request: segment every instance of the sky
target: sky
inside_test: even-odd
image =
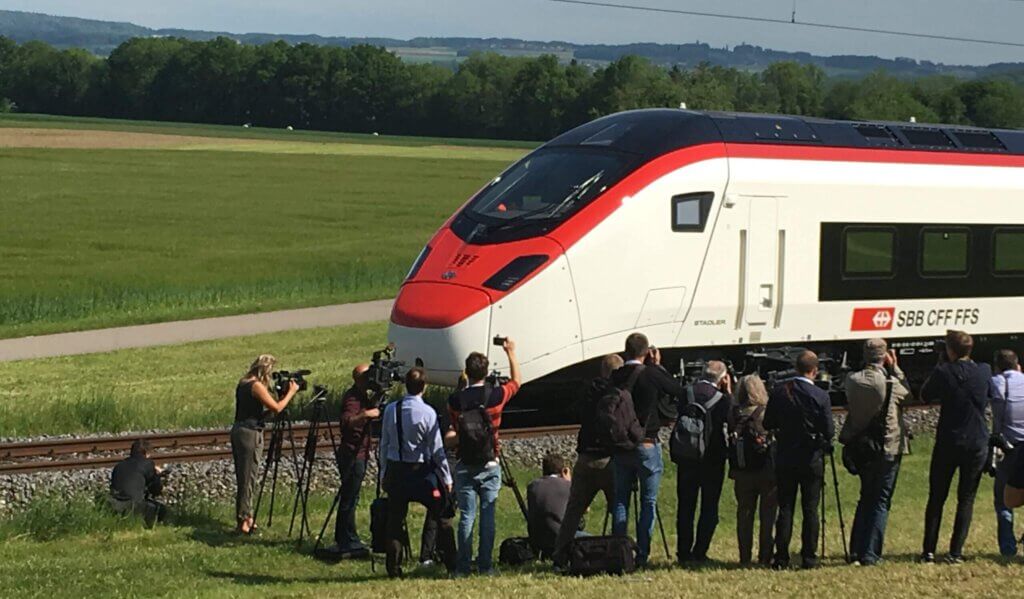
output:
[[[154,28],[183,28],[234,32],[313,33],[328,36],[408,38],[422,36],[509,37],[533,40],[615,44],[637,42],[684,43],[699,41],[719,47],[748,43],[778,50],[803,51],[821,55],[849,54],[903,57],[953,64],[988,64],[996,62],[1024,62],[1024,47],[1011,47],[806,28],[787,24],[770,24],[556,3],[551,0],[29,0],[0,0],[0,8],[105,20],[126,21]],[[811,22],[1023,43],[1020,33],[1024,20],[1024,0],[796,0],[796,20]],[[795,0],[604,0],[616,3],[782,19],[790,19]]]

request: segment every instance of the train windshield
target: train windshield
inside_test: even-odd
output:
[[[520,238],[544,232],[563,220],[615,183],[626,173],[634,160],[631,155],[604,149],[563,147],[539,150],[528,156],[495,179],[470,202],[462,216],[471,219],[474,238],[487,237]]]

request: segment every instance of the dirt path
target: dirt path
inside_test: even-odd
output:
[[[281,331],[364,323],[389,319],[393,300],[376,301],[243,315],[142,325],[12,339],[0,340],[0,361],[6,361],[104,352],[122,349],[157,346]]]

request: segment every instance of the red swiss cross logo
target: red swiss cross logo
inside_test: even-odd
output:
[[[857,308],[853,311],[851,327],[851,331],[874,331],[891,330],[893,326],[895,308],[889,307],[883,308]]]

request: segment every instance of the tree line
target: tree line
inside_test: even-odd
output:
[[[565,65],[549,55],[532,58],[502,56],[491,53],[474,54],[453,69],[427,64],[408,64],[382,47],[359,45],[348,48],[279,42],[248,46],[224,37],[204,42],[173,38],[133,38],[121,44],[105,59],[79,49],[60,50],[41,42],[17,43],[0,36],[0,111],[227,124],[395,134],[543,140],[574,126],[606,114],[634,108],[680,106],[696,109],[781,113],[845,119],[909,120],[993,127],[1024,127],[1024,87],[1008,79],[961,80],[947,75],[905,80],[878,71],[860,80],[831,80],[819,66],[780,61],[757,73],[706,64],[689,70],[663,68],[637,56],[624,56],[597,70],[573,62]]]

